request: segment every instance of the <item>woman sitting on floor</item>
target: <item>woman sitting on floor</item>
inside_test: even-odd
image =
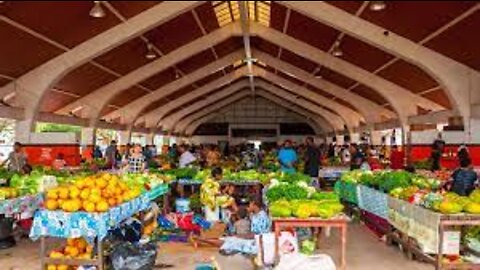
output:
[[[228,255],[232,254],[241,253],[247,255],[256,255],[258,251],[255,240],[255,235],[261,235],[259,234],[269,233],[271,230],[271,221],[268,215],[262,208],[263,206],[261,200],[254,200],[249,203],[248,210],[250,214],[250,233],[244,234],[237,234],[234,236],[226,237],[220,249],[221,253]]]

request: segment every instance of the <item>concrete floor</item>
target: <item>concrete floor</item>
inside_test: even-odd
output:
[[[363,226],[359,225],[351,225],[349,229],[347,257],[347,269],[352,270],[428,270],[433,269],[433,267],[423,263],[413,262],[406,259],[397,248],[392,247],[388,247]],[[189,270],[194,269],[196,264],[210,261],[214,256],[219,264],[221,269],[236,270],[244,270],[251,269],[249,261],[240,256],[230,257],[224,257],[218,254],[218,250],[211,248],[200,248],[195,251],[192,247],[187,244],[175,243],[161,244],[157,263],[171,264],[173,267],[168,269]],[[38,242],[33,243],[28,240],[22,240],[15,248],[7,250],[0,250],[0,269],[5,270],[35,270],[40,269],[39,264],[39,257],[38,253],[39,249]],[[322,247],[321,252],[330,255],[334,260],[338,260],[338,256],[337,248],[339,243],[339,239],[333,229],[332,234],[329,238],[322,242]]]

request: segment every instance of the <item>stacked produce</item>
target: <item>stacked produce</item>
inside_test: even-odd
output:
[[[0,200],[5,200],[10,199],[17,198],[19,194],[16,188],[8,187],[0,187]]]
[[[11,199],[28,195],[37,194],[57,185],[59,183],[67,183],[71,177],[69,172],[58,172],[50,170],[44,167],[36,167],[29,175],[22,175],[10,172],[4,169],[0,169],[0,179],[8,180],[9,185],[5,187],[0,187],[0,200]]]
[[[205,206],[213,210],[218,206],[222,207],[226,207],[230,205],[235,201],[231,196],[223,195],[219,196],[220,192],[220,184],[217,182],[209,178],[202,184],[200,194],[200,202]]]
[[[121,176],[121,180],[129,187],[141,187],[142,191],[147,190],[148,190],[166,182],[170,182],[171,180],[170,176],[149,173],[145,173],[141,174],[137,173],[128,173]]]
[[[105,212],[110,208],[118,205],[124,202],[129,201],[137,197],[141,194],[143,185],[133,184],[130,187],[117,176],[105,173],[101,174],[88,176],[78,180],[73,184],[61,186],[47,191],[45,206],[48,210],[55,210],[60,209],[66,212],[75,212],[79,211],[94,212]]]
[[[273,182],[266,194],[269,205],[270,214],[274,217],[287,217],[308,218],[313,217],[330,218],[338,214],[343,210],[343,206],[335,193],[331,192],[316,192],[314,187],[309,187],[305,182],[287,183],[272,181]]]
[[[53,259],[63,259],[67,258],[80,259],[89,260],[87,259],[92,259],[93,255],[93,246],[88,244],[83,238],[71,238],[67,240],[67,245],[63,248],[58,249],[50,252],[49,257]],[[47,270],[73,270],[78,268],[76,266],[60,265],[51,265],[53,264],[47,266]]]
[[[429,193],[424,196],[422,202],[421,202],[423,206],[434,211],[440,212],[446,214],[457,214],[463,212],[471,214],[480,214],[480,190],[476,190],[467,197],[458,195],[454,193],[449,192],[445,193]]]
[[[468,197],[460,196],[454,193],[439,191],[441,184],[440,180],[422,175],[414,174],[404,171],[381,171],[377,172],[363,171],[353,171],[345,173],[340,180],[350,183],[362,184],[379,190],[389,194],[390,196],[423,206],[428,209],[446,214],[455,214],[463,212],[473,214],[480,214],[480,190],[476,190]]]

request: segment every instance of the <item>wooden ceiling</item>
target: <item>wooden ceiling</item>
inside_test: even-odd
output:
[[[45,62],[122,22],[122,18],[128,19],[161,2],[159,1],[113,1],[102,4],[106,13],[104,18],[94,18],[87,15],[94,4],[90,1],[4,1],[0,6],[0,85],[3,86]],[[328,3],[368,21],[425,46],[480,71],[480,36],[478,32],[480,25],[480,10],[463,16],[479,2],[473,1],[388,1],[386,10],[372,11],[364,1],[327,1]],[[207,2],[117,47],[78,67],[60,79],[43,100],[41,110],[47,112],[53,112],[132,71],[150,62],[145,56],[147,52],[146,40],[155,46],[161,56],[219,28],[215,13],[211,2]],[[336,40],[343,53],[340,58],[376,74],[447,108],[452,107],[445,93],[434,79],[419,68],[395,57],[388,53],[283,6],[271,1],[270,27],[324,51],[331,52]],[[109,107],[104,109],[104,114],[117,109],[144,95],[197,70],[221,57],[243,48],[242,37],[232,37],[161,72],[124,91],[113,99]],[[376,103],[390,108],[385,98],[372,89],[349,78],[258,37],[251,37],[252,47],[269,54],[310,73],[343,87]],[[230,66],[177,91],[169,96],[151,104],[144,112],[150,111],[232,71],[234,67]],[[279,70],[266,65],[265,69],[331,99],[334,97]],[[352,109],[352,103],[336,100]]]

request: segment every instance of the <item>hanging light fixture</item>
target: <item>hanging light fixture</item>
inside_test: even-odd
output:
[[[340,57],[343,56],[343,52],[340,48],[338,44],[337,47],[336,45],[332,52],[332,55],[336,57]]]
[[[147,43],[147,52],[145,56],[148,59],[153,59],[157,57],[157,56],[153,49],[153,45],[151,43]]]
[[[94,5],[90,11],[89,14],[91,17],[97,18],[101,18],[106,16],[106,14],[104,10],[101,5],[101,1],[94,1]]]
[[[386,3],[383,1],[371,1],[369,6],[370,10],[375,11],[380,11],[385,9],[386,7]]]

